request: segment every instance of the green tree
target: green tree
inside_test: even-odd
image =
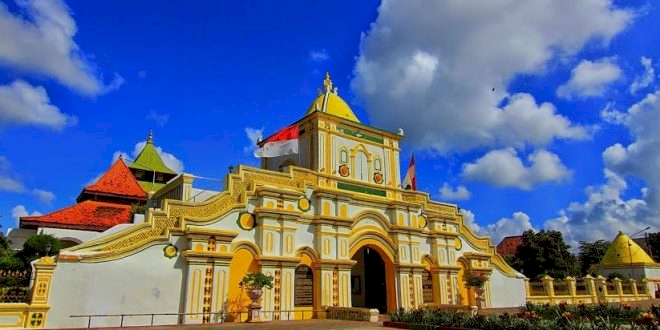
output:
[[[602,240],[598,240],[594,242],[579,241],[579,249],[578,258],[580,266],[580,274],[584,276],[591,273],[590,268],[592,265],[596,265],[600,263],[603,257],[607,251],[610,245],[609,241]]]
[[[656,262],[660,261],[660,232],[656,232],[658,233],[654,233],[648,234],[648,246],[651,251],[652,257]]]
[[[25,264],[29,264],[32,261],[44,256],[50,256],[58,254],[61,247],[61,242],[56,238],[51,235],[40,234],[32,236],[25,241],[23,245],[23,249],[16,254]]]
[[[545,274],[555,278],[563,278],[569,275],[576,275],[578,271],[576,257],[569,251],[569,247],[564,241],[561,233],[557,231],[547,231],[543,230],[537,233],[531,230],[523,232],[523,241],[516,251],[516,257],[519,259],[521,272],[526,276],[533,279]]]

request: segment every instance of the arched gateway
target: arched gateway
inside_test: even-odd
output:
[[[490,276],[486,286],[487,307],[519,306],[525,303],[524,278],[509,267],[496,252],[487,237],[476,237],[465,224],[457,206],[431,201],[427,193],[400,189],[399,142],[403,135],[371,127],[360,122],[326,76],[321,93],[313,102],[304,117],[294,123],[298,130],[299,154],[262,159],[261,168],[238,166],[225,178],[225,189],[203,201],[192,201],[194,177],[186,174],[178,176],[152,195],[144,222],[100,235],[95,239],[65,250],[59,255],[52,279],[45,325],[49,327],[85,327],[87,320],[68,316],[84,314],[185,313],[183,323],[203,323],[243,319],[225,313],[240,312],[245,306],[245,296],[238,283],[245,273],[257,271],[274,276],[274,289],[265,290],[261,301],[263,319],[295,319],[316,317],[328,307],[366,306],[382,312],[431,305],[459,305],[464,289],[458,273],[477,271]],[[94,321],[94,326],[118,326],[119,318],[103,318]],[[124,325],[142,325],[151,323],[149,318],[126,318]],[[177,323],[178,316],[154,317],[155,324]]]

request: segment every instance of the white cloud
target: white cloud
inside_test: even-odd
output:
[[[182,173],[184,168],[183,162],[177,158],[173,154],[163,151],[161,147],[154,147],[162,159],[165,165],[172,170],[177,173]],[[146,144],[146,141],[136,143],[130,157],[127,152],[121,151],[117,151],[113,153],[112,161],[113,163],[121,156],[125,159],[134,160],[139,154],[142,150]],[[88,183],[96,182],[100,176],[94,179],[89,181]]]
[[[23,182],[10,173],[11,164],[8,159],[4,156],[0,156],[0,191],[19,193],[25,192],[26,189]]]
[[[481,228],[481,233],[489,235],[491,238],[491,242],[496,245],[504,238],[508,236],[516,236],[520,235],[527,230],[536,230],[531,223],[529,216],[523,212],[514,212],[512,218],[503,218],[494,223],[493,223]]]
[[[147,120],[152,120],[156,123],[157,127],[161,127],[165,126],[168,122],[169,120],[170,114],[159,114],[155,111],[154,110],[150,110],[148,115],[146,117]]]
[[[93,65],[89,63],[73,38],[77,32],[76,24],[70,13],[69,9],[62,1],[54,0],[37,0],[35,1],[17,1],[20,13],[13,14],[4,3],[0,3],[0,63],[13,68],[51,77],[63,84],[75,90],[88,95],[96,95],[105,93],[117,88],[123,83],[123,79],[115,73],[115,79],[106,86],[95,73]]]
[[[501,187],[515,187],[526,190],[530,189],[536,185],[547,182],[558,182],[570,178],[571,174],[569,170],[564,166],[557,155],[545,150],[538,150],[529,155],[527,159],[530,165],[526,167],[513,148],[507,148],[505,149],[495,150],[488,153],[473,163],[464,164],[462,174],[465,179],[473,181],[479,181],[486,182]]]
[[[557,218],[547,220],[544,224],[545,229],[561,231],[566,242],[574,248],[578,246],[579,241],[592,241],[601,239],[612,240],[620,230],[628,234],[632,234],[650,225],[653,232],[660,228],[660,218],[657,212],[651,209],[644,200],[633,198],[625,200],[620,195],[628,188],[625,180],[608,169],[604,170],[607,181],[604,185],[586,188],[587,201],[581,203],[573,202],[565,209],[560,212]]]
[[[446,200],[465,200],[470,199],[471,193],[465,186],[461,185],[457,186],[455,189],[448,184],[449,183],[444,183],[440,190],[440,198]]]
[[[613,239],[619,230],[631,234],[649,226],[651,232],[660,230],[660,172],[657,167],[660,162],[660,132],[657,128],[660,118],[660,90],[648,95],[643,99],[629,108],[625,113],[616,112],[617,123],[626,125],[634,141],[627,146],[617,143],[607,148],[603,153],[605,184],[586,189],[587,201],[571,203],[566,209],[562,210],[557,218],[546,221],[545,227],[562,231],[569,242],[574,246],[581,240]],[[632,176],[642,179],[646,185],[638,194],[641,197],[625,199],[621,197],[628,187],[625,176]]]
[[[250,144],[244,147],[244,152],[247,153],[252,154],[257,148],[257,142],[263,138],[263,133],[264,129],[263,127],[259,129],[250,127],[245,127],[245,132],[247,137],[250,142]]]
[[[523,212],[514,212],[511,218],[502,218],[496,222],[483,226],[476,224],[475,214],[468,210],[461,209],[465,225],[467,226],[477,234],[490,236],[491,242],[495,245],[499,244],[504,237],[521,235],[526,230],[536,230],[531,223],[529,216]]]
[[[617,143],[607,148],[603,154],[606,167],[621,176],[631,175],[643,179],[648,186],[647,201],[653,209],[660,210],[660,171],[657,170],[660,163],[660,131],[657,127],[660,122],[660,89],[654,93],[650,93],[641,101],[631,106],[623,116],[623,124],[629,129],[634,141],[627,146]]]
[[[641,57],[640,61],[644,69],[644,73],[636,77],[630,87],[630,93],[635,94],[639,90],[643,89],[647,87],[654,82],[655,78],[655,72],[652,63],[651,58]]]
[[[0,85],[0,125],[16,124],[21,125],[35,125],[44,126],[52,129],[59,130],[63,129],[66,125],[74,125],[77,121],[76,117],[62,113],[58,107],[52,105],[45,89],[40,86],[33,86],[26,82],[21,80],[17,80],[8,85]]]
[[[476,222],[475,216],[473,212],[469,210],[461,208],[459,212],[460,212],[463,217],[463,221],[466,226],[474,232],[477,233],[481,233],[481,228]]]
[[[615,8],[610,0],[573,1],[567,0],[549,1],[533,0],[520,2],[502,1],[386,1],[380,5],[377,19],[362,39],[359,56],[354,71],[353,89],[365,102],[374,125],[394,130],[400,127],[407,133],[406,139],[417,146],[434,149],[441,152],[462,151],[483,147],[505,147],[529,144],[543,146],[558,138],[573,139],[586,137],[585,129],[572,123],[558,114],[550,103],[537,106],[533,96],[526,94],[511,95],[507,90],[509,83],[520,74],[542,73],[550,61],[575,54],[588,43],[594,41],[605,44],[628,25],[634,16],[631,11]],[[498,107],[503,101],[511,108],[505,109]],[[512,106],[519,106],[514,117]]]
[[[54,199],[56,198],[55,194],[49,191],[44,190],[40,189],[32,189],[32,194],[41,202],[45,204],[51,204]]]
[[[29,213],[25,207],[25,206],[21,205],[17,205],[11,210],[12,217],[15,221],[15,227],[18,227],[18,222],[19,224],[20,217],[27,216],[36,216],[41,215],[43,214],[37,211],[33,211],[32,213]]]
[[[326,61],[330,59],[330,56],[326,49],[323,49],[319,50],[313,50],[309,52],[309,60],[315,62],[322,62]]]
[[[0,174],[0,191],[15,192],[19,193],[25,191],[25,187],[22,182],[5,174]]]
[[[568,82],[558,87],[557,92],[557,96],[568,99],[575,97],[580,98],[601,96],[606,92],[608,85],[620,79],[622,75],[622,71],[612,58],[603,58],[596,61],[582,60],[571,72],[571,76]]]

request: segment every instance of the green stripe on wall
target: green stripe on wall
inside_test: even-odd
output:
[[[337,188],[339,189],[351,191],[361,193],[379,196],[384,197],[386,197],[386,191],[372,188],[340,182],[337,183]]]
[[[341,127],[338,127],[337,130],[342,133],[366,140],[378,143],[383,144],[384,142],[383,138],[376,137],[369,135],[361,133],[359,133],[350,129]]]

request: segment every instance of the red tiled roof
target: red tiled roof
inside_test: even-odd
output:
[[[523,236],[510,236],[505,238],[497,245],[496,252],[502,256],[515,255],[517,249],[523,242]]]
[[[36,225],[42,227],[60,228],[99,231],[103,231],[112,227],[118,224],[130,223],[132,214],[130,205],[110,203],[88,200],[45,215],[37,216],[26,216],[20,218],[20,227],[23,228],[29,225]]]
[[[149,196],[140,186],[138,182],[120,157],[97,181],[97,182],[84,188],[82,194],[97,194],[112,195],[124,197],[129,197],[141,199],[145,199]]]

